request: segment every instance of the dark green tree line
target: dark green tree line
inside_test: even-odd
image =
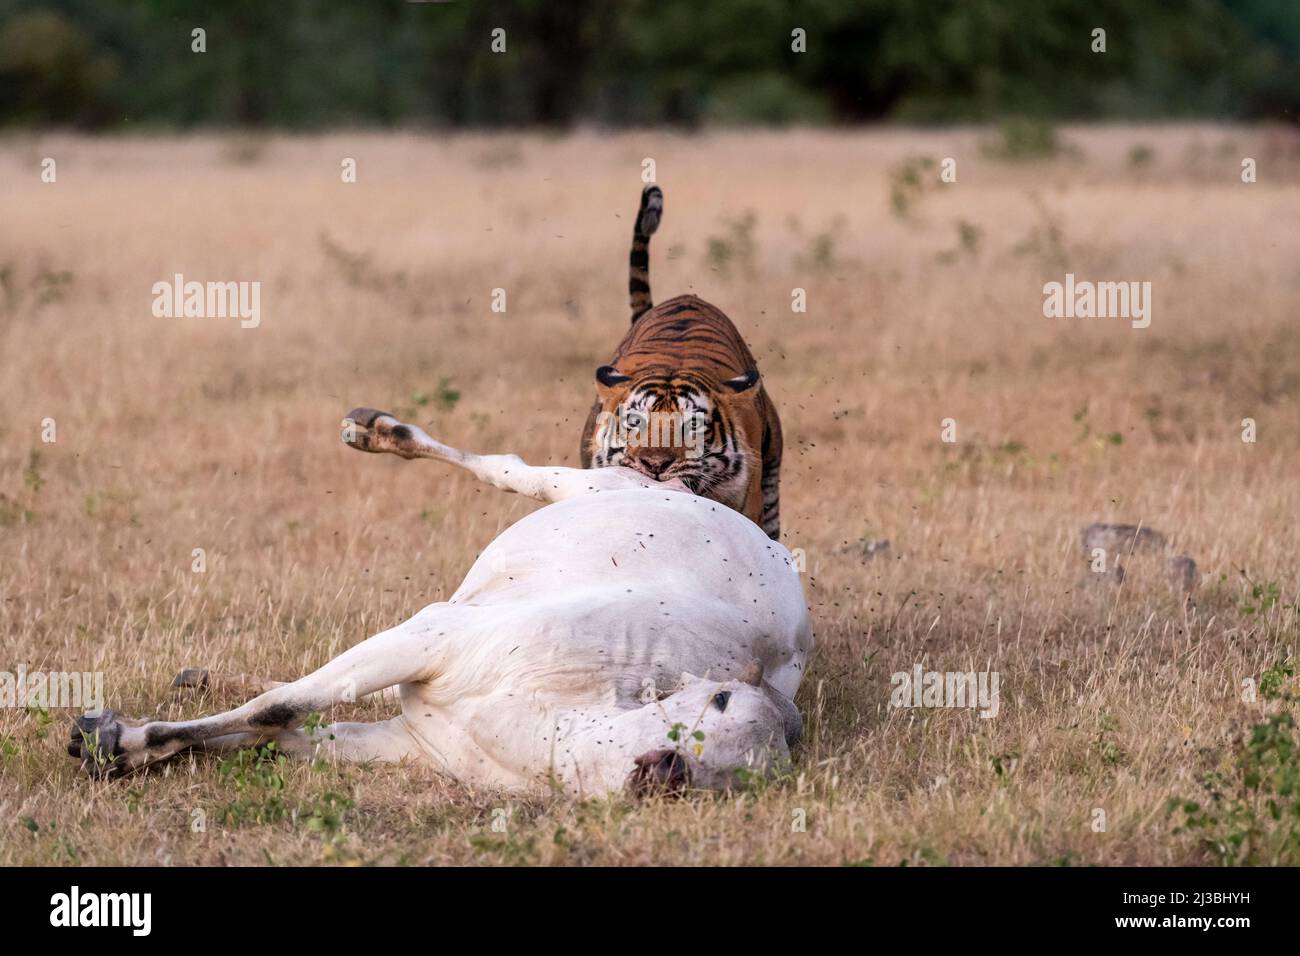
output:
[[[326,0],[231,0],[205,4],[182,0],[0,0],[0,124],[102,128],[224,126],[315,128],[333,125],[493,126],[539,124],[842,123],[878,119],[924,122],[973,121],[1020,115],[1051,119],[1199,117],[1293,119],[1300,104],[1300,3],[1286,0],[722,0],[593,0],[421,3],[387,0],[349,3]],[[506,52],[494,53],[489,44],[494,28],[505,29]],[[191,52],[191,30],[206,30],[206,53]],[[1092,30],[1106,29],[1106,53],[1091,50]],[[793,29],[806,31],[806,53],[790,49]]]

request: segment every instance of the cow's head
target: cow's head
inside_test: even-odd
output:
[[[647,750],[635,759],[627,783],[633,793],[678,792],[686,789],[729,790],[750,775],[763,775],[789,762],[789,748],[798,740],[803,727],[797,710],[789,700],[762,680],[762,666],[754,661],[735,679],[717,681],[683,673],[679,687],[665,698],[643,706]]]

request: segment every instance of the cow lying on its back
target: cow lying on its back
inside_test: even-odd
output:
[[[269,691],[228,713],[187,722],[129,722],[108,711],[78,720],[68,751],[92,774],[124,772],[192,748],[227,749],[273,740],[287,753],[364,760],[425,759],[467,783],[523,789],[556,778],[575,794],[596,795],[622,787],[726,789],[740,771],[761,772],[784,761],[801,725],[793,702],[812,639],[801,586],[787,551],[744,516],[722,505],[621,467],[596,470],[528,466],[515,456],[476,456],[450,448],[382,413],[360,408],[345,423],[345,437],[355,448],[451,461],[498,487],[552,502],[506,530],[484,550],[450,601],[428,606],[409,620],[348,650],[309,676]],[[395,685],[399,686],[402,714],[387,721],[302,728],[308,714]]]

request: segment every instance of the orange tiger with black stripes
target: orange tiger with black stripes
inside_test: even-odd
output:
[[[696,494],[715,500],[746,515],[774,539],[779,539],[779,476],[783,437],[777,412],[762,383],[753,357],[733,323],[717,308],[693,295],[678,296],[652,308],[649,281],[649,239],[659,226],[664,196],[656,184],[643,189],[629,256],[631,327],[609,363],[596,369],[598,397],[588,417],[581,440],[582,467],[627,466],[659,480],[679,479]]]

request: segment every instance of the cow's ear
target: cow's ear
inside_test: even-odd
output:
[[[763,679],[764,665],[760,660],[754,659],[749,662],[737,677],[737,680],[758,688],[761,684]]]
[[[759,381],[759,374],[757,369],[751,368],[742,374],[733,378],[723,381],[721,384],[732,392],[738,393],[747,391],[753,388]]]

